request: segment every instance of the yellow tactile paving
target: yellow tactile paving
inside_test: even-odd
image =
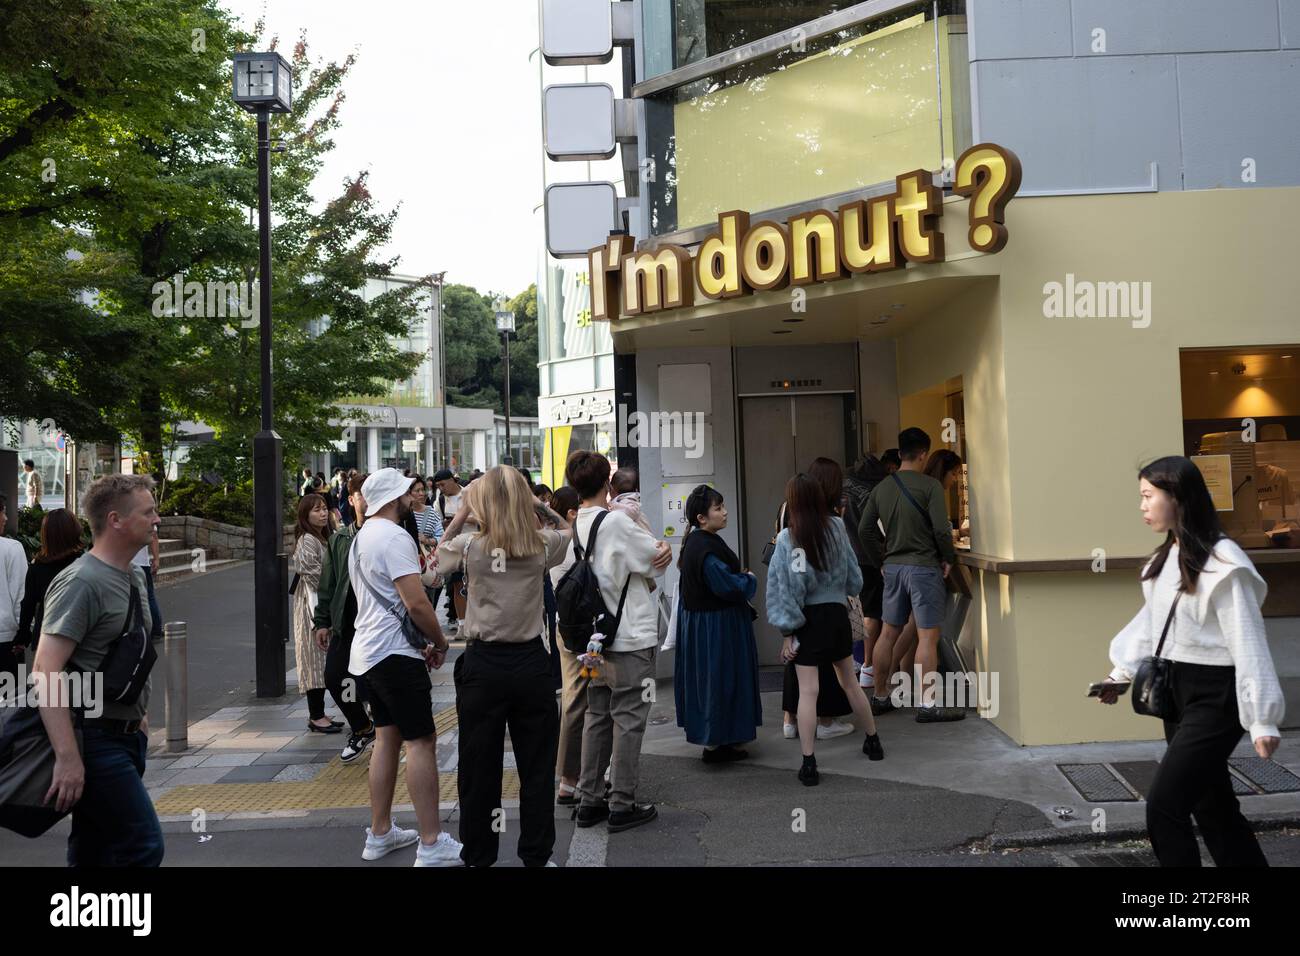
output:
[[[158,798],[154,804],[159,814],[188,814],[197,807],[209,813],[230,812],[297,810],[362,807],[369,805],[368,774],[369,753],[352,764],[344,764],[336,757],[311,781],[187,785],[174,788]],[[440,799],[444,804],[458,800],[457,774],[444,772],[440,777]],[[503,770],[503,799],[518,799],[520,787],[517,771],[508,768]],[[440,737],[457,725],[456,709],[452,706],[435,715],[436,732]],[[411,803],[405,780],[405,764],[400,764],[394,797],[394,804]]]

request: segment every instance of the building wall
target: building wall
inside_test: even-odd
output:
[[[1024,164],[1024,191],[1148,186],[1152,161],[1158,163],[1160,190],[1294,185],[1300,182],[1300,97],[1268,94],[1297,88],[1300,83],[1300,8],[1289,0],[1141,0],[974,0],[968,8],[975,141],[994,141],[1015,150]],[[1243,161],[1255,160],[1255,183],[1242,182]],[[1105,52],[1092,52],[1104,40]]]

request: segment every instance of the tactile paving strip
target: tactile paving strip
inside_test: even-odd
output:
[[[1229,763],[1236,771],[1267,793],[1284,793],[1300,791],[1300,778],[1276,762],[1263,760],[1256,755],[1252,754],[1241,757],[1230,758]]]
[[[300,810],[364,807],[369,805],[368,764],[371,750],[366,755],[347,765],[336,757],[310,782],[221,783],[179,786],[157,797],[155,804],[158,814],[188,814],[197,807],[210,813],[229,812]],[[449,803],[458,800],[458,779],[456,773],[441,773],[440,778],[440,802]],[[520,785],[517,771],[507,768],[503,770],[502,799],[513,800],[519,799]],[[457,726],[456,710],[452,707],[435,714],[435,727],[439,737]],[[399,764],[394,804],[411,803],[405,779],[406,764]]]
[[[1105,764],[1057,764],[1058,768],[1077,791],[1089,802],[1132,802],[1138,799],[1128,788]]]

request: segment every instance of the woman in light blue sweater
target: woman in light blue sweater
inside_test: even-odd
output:
[[[766,605],[769,622],[785,635],[781,659],[794,662],[799,684],[798,729],[804,759],[798,778],[807,786],[817,785],[819,779],[814,752],[817,719],[816,706],[819,689],[818,666],[824,662],[833,664],[838,682],[867,732],[862,751],[872,760],[883,760],[883,751],[867,699],[854,675],[852,663],[852,631],[848,616],[847,595],[859,593],[864,581],[842,520],[830,512],[823,488],[802,472],[787,483],[785,495],[789,526],[778,534],[767,577]]]

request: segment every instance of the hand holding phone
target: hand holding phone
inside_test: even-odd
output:
[[[1111,704],[1115,703],[1119,697],[1129,689],[1132,681],[1114,681],[1107,680],[1090,684],[1088,696],[1099,698],[1102,703]]]

